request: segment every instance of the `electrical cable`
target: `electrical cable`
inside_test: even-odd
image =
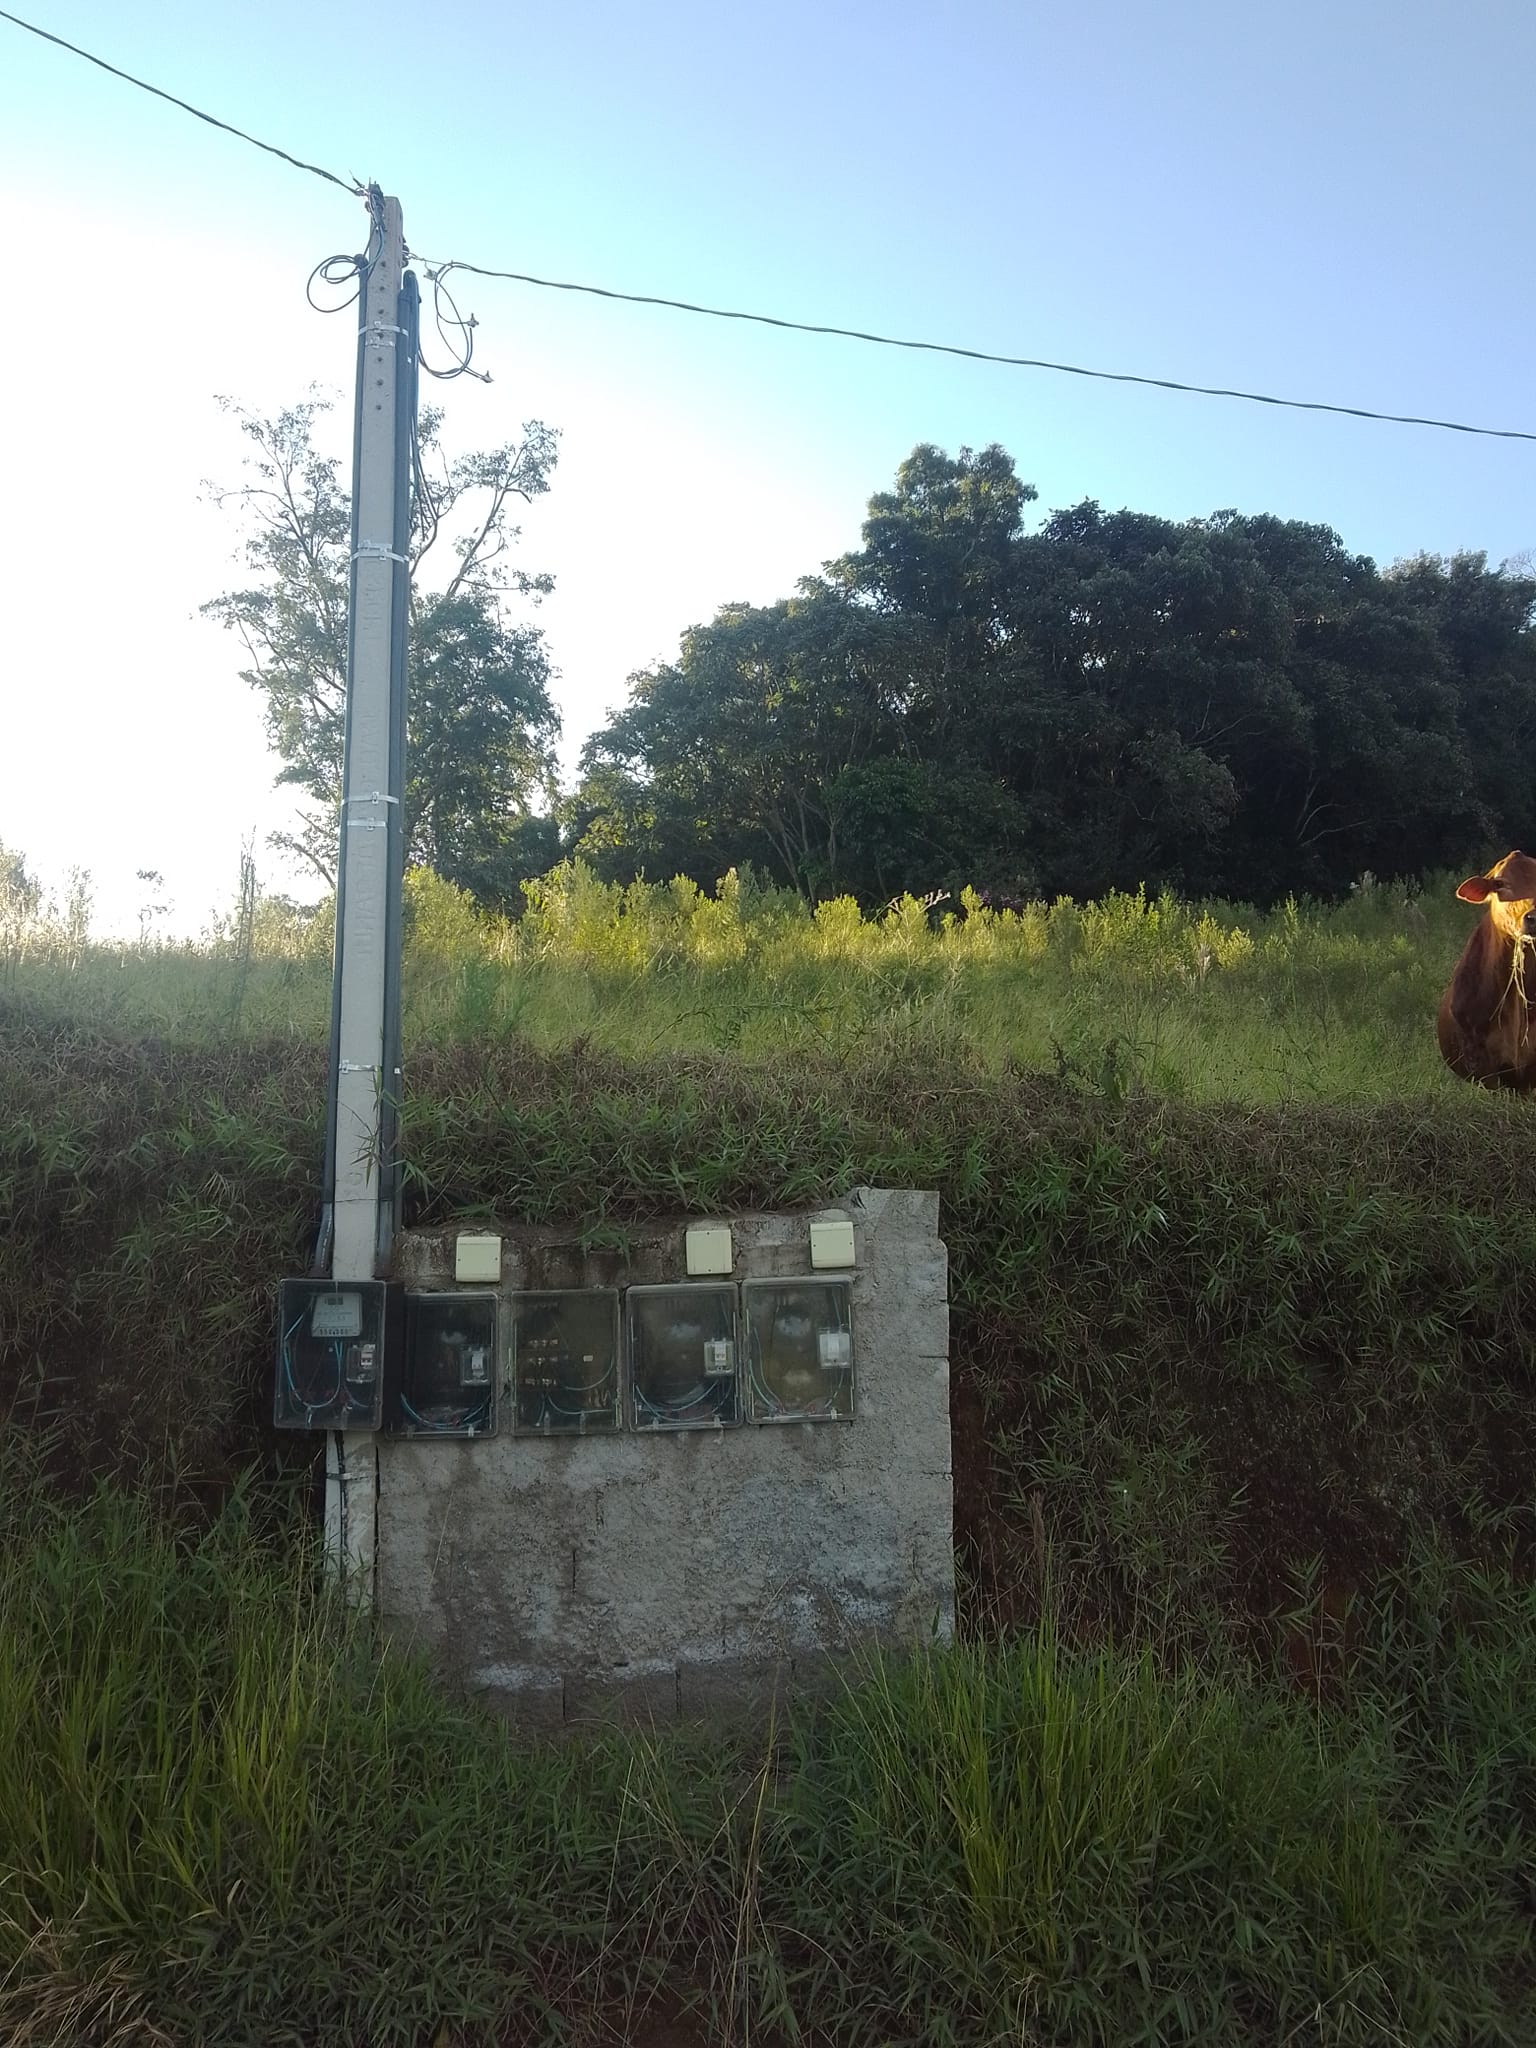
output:
[[[489,385],[492,381],[491,374],[471,368],[477,319],[473,314],[465,321],[443,281],[446,271],[432,269],[423,263],[423,271],[433,288],[433,311],[439,337],[454,358],[453,367],[441,370],[435,368],[419,355],[420,366],[429,375],[440,381],[450,381],[465,374]]]
[[[86,50],[4,9],[0,9],[0,18],[79,57],[118,78],[189,113],[196,118],[300,169],[325,180],[361,197],[367,189],[356,179],[348,179],[317,165],[307,162],[216,117],[182,99],[127,72]]]
[[[295,1375],[290,1347],[293,1334],[301,1328],[306,1318],[301,1314],[284,1333],[280,1349],[286,1387],[294,1406],[303,1408],[307,1424],[313,1426],[315,1415],[332,1411],[346,1389],[348,1410],[352,1404],[351,1390],[347,1383],[343,1345],[339,1340],[333,1341],[332,1349],[336,1370],[335,1385],[320,1399],[312,1399],[300,1391]]]
[[[784,1401],[767,1383],[767,1370],[758,1318],[748,1310],[746,1364],[750,1391],[765,1410],[762,1420],[822,1419],[839,1415],[835,1386],[819,1397],[801,1402]],[[776,1288],[767,1291],[767,1315],[770,1328],[777,1324],[781,1313],[781,1304],[790,1291]],[[824,1382],[838,1377],[845,1378],[851,1401],[852,1391],[852,1364],[835,1368],[820,1363],[817,1368]],[[851,1326],[838,1309],[834,1333],[851,1337]]]
[[[489,1397],[459,1415],[432,1417],[421,1415],[402,1392],[399,1397],[401,1409],[418,1431],[429,1434],[475,1434],[482,1424],[489,1422]]]
[[[944,355],[979,362],[1252,403],[1453,432],[1473,436],[1536,442],[1536,431],[1495,428],[1418,415],[1405,415],[1362,407],[1289,398],[1230,387],[1218,387],[1136,373],[1116,372],[1039,358],[1009,355],[962,346],[714,306],[656,295],[625,292],[602,286],[544,278],[453,259],[427,270],[441,279],[456,269],[477,276],[520,283],[538,288],[593,296],[628,304],[652,306],[710,318],[754,324],[791,332],[853,340],[884,347]]]
[[[418,537],[417,556],[427,552],[437,539],[440,522],[439,510],[423,458],[418,415],[413,415],[411,421],[411,457],[415,488],[412,522]]]
[[[321,260],[310,273],[305,289],[308,302],[315,311],[328,315],[341,312],[357,303],[383,253],[385,235],[383,215],[383,195],[376,183],[366,189],[365,198],[370,218],[370,233],[366,251],[356,254],[339,253]],[[338,289],[350,279],[354,287],[345,298],[332,305],[323,304],[315,297],[314,288],[317,278]]]
[[[607,1401],[572,1408],[556,1401],[547,1390],[541,1390],[539,1414],[532,1426],[542,1429],[560,1426],[549,1421],[552,1415],[577,1421],[583,1433],[590,1418],[605,1417],[615,1420],[617,1408],[617,1387],[612,1368],[601,1380],[582,1386],[562,1388],[562,1392],[593,1392],[605,1385],[614,1389]]]
[[[1536,431],[1492,427],[1424,415],[1411,415],[1337,403],[1296,399],[1273,394],[1093,367],[766,314],[512,271],[457,259],[431,264],[420,261],[434,288],[434,310],[442,340],[454,351],[451,329],[461,337],[455,364],[443,372],[422,363],[430,375],[446,381],[464,374],[491,381],[486,373],[471,369],[475,317],[463,320],[443,282],[452,271],[636,305],[653,306],[708,318],[753,324],[784,331],[858,341],[865,344],[1186,394],[1497,439],[1536,442]],[[360,197],[368,188],[266,142],[2,8],[0,17],[260,150]]]
[[[728,1379],[722,1377],[712,1382],[701,1380],[684,1393],[653,1400],[632,1375],[632,1389],[638,1410],[643,1407],[656,1421],[649,1426],[657,1427],[668,1421],[683,1426],[708,1426],[710,1421],[724,1421],[726,1408],[731,1405],[736,1385],[735,1374]],[[690,1411],[702,1410],[707,1412],[690,1417]]]
[[[747,1369],[751,1392],[761,1403],[769,1419],[787,1414],[787,1407],[766,1384],[760,1337],[755,1324],[748,1319]]]
[[[338,254],[324,259],[314,267],[306,284],[306,296],[311,307],[322,314],[337,314],[355,304],[361,290],[366,258],[361,255]],[[349,295],[333,305],[322,304],[314,295],[314,286],[317,278],[338,288],[349,279],[353,285]]]

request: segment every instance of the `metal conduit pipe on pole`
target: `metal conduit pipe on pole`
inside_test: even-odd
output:
[[[337,1284],[375,1278],[386,1180],[381,1142],[385,1092],[394,1085],[385,1040],[391,910],[398,930],[399,869],[391,861],[399,836],[390,830],[389,813],[401,804],[390,773],[400,765],[394,741],[392,682],[396,667],[397,579],[408,575],[405,549],[397,545],[396,460],[401,359],[399,321],[404,245],[401,205],[372,189],[369,200],[378,244],[362,284],[346,731],[338,873],[337,987],[327,1152],[332,1165],[330,1271]],[[371,1433],[332,1431],[327,1456],[325,1540],[328,1563],[357,1600],[372,1598],[376,1545],[377,1457]]]
[[[387,805],[389,856],[389,892],[386,913],[386,961],[384,1025],[385,1083],[382,1093],[380,1138],[382,1174],[376,1252],[381,1270],[401,1223],[403,1179],[399,1153],[401,1096],[403,1088],[401,1001],[403,877],[406,854],[404,805],[406,768],[412,471],[418,404],[419,287],[413,274],[406,272],[398,304],[398,358],[395,433],[393,606],[390,689],[390,763],[387,790],[395,800]]]
[[[333,1240],[336,1157],[336,1090],[339,1062],[342,960],[345,923],[345,863],[340,854],[345,834],[345,807],[341,805],[338,823],[338,854],[335,909],[321,1220],[312,1262],[313,1273],[329,1274]],[[357,480],[360,473],[367,314],[367,284],[374,264],[383,253],[382,217],[370,193],[370,235],[360,271],[358,298],[359,312],[354,404],[349,592],[346,663],[347,690],[344,705],[343,761],[349,753],[355,637],[355,569],[359,534]]]

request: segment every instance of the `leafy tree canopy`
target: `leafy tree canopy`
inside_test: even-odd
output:
[[[440,447],[441,413],[429,408],[421,417],[419,440],[425,489],[416,492],[411,548],[409,725],[404,815],[408,861],[431,867],[489,904],[512,904],[524,877],[542,870],[556,854],[553,826],[534,804],[554,796],[553,746],[560,724],[549,693],[550,667],[541,631],[510,614],[513,597],[536,599],[552,587],[551,578],[514,567],[515,509],[547,491],[557,454],[555,433],[537,421],[526,423],[522,442],[448,460]],[[309,798],[299,830],[276,841],[334,883],[344,737],[351,505],[338,462],[314,445],[329,400],[313,395],[269,420],[227,401],[249,444],[243,482],[210,494],[240,516],[248,584],[211,600],[202,610],[238,636],[250,661],[241,676],[263,696],[268,741],[284,763],[278,777]]]
[[[1360,873],[1406,874],[1535,839],[1536,581],[1470,555],[1409,561],[1383,573],[1325,526],[1227,510],[1183,522],[1083,502],[1024,527],[1035,494],[1000,447],[949,454],[923,445],[900,466],[894,490],[871,499],[860,546],[775,607],[730,606],[685,636],[677,659],[631,678],[631,702],[589,741],[569,822],[581,853],[609,877],[686,873],[705,882],[742,861],[811,898],[852,890],[867,902],[971,882],[1001,892],[1087,895],[1141,884],[1271,901],[1287,893],[1339,894]]]

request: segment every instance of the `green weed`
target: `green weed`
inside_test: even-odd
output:
[[[818,1710],[798,1709],[763,1747],[700,1734],[534,1745],[435,1693],[422,1665],[371,1641],[364,1621],[325,1591],[304,1526],[238,1492],[201,1531],[177,1530],[143,1498],[106,1489],[71,1507],[49,1491],[7,1450],[0,1550],[0,2031],[17,2043],[404,2043],[631,2038],[654,2001],[693,2006],[715,2040],[981,2048],[988,2043],[1509,2042],[1528,2040],[1533,1980],[1522,1844],[1531,1823],[1533,1614],[1489,1581],[1466,1581],[1432,1632],[1409,1640],[1386,1614],[1356,1652],[1346,1708],[1289,1696],[1228,1659],[1194,1666],[1141,1649],[1072,1650],[1052,1629],[870,1665]]]
[[[1117,898],[939,920],[912,903],[870,920],[848,902],[807,910],[750,882],[610,890],[576,868],[546,879],[519,925],[485,925],[442,883],[412,884],[403,1141],[414,1221],[502,1217],[616,1247],[639,1220],[824,1203],[861,1182],[937,1188],[950,1263],[964,1647],[867,1678],[764,1750],[644,1743],[518,1749],[327,1602],[301,1530],[272,1520],[270,1478],[299,1479],[268,1431],[273,1280],[307,1263],[318,1198],[330,968],[321,928],[251,897],[209,947],[84,948],[74,934],[9,949],[0,994],[0,1405],[11,1430],[0,1484],[0,2032],[20,2043],[595,2040],[638,2028],[651,2000],[693,2002],[721,2042],[949,2043],[1530,2041],[1535,1769],[1536,1162],[1526,1106],[1450,1082],[1433,1051],[1432,1011],[1465,929],[1456,905],[1372,890],[1328,913]],[[73,1506],[13,1463],[22,1444],[79,1493],[109,1469],[138,1481]]]
[[[1334,909],[1284,905],[1273,913],[1138,894],[993,911],[969,893],[935,920],[912,898],[869,918],[848,898],[816,906],[730,873],[710,896],[691,883],[606,885],[576,862],[529,886],[526,914],[516,922],[479,918],[464,893],[424,871],[407,877],[405,1026],[408,1045],[521,1035],[547,1050],[578,1043],[637,1058],[672,1049],[874,1057],[916,1046],[944,1061],[1049,1070],[1060,1056],[1075,1075],[1106,1074],[1110,1092],[1147,1092],[1207,1100],[1375,1100],[1451,1090],[1433,1043],[1434,1008],[1470,926],[1447,881],[1421,898],[1376,885]],[[237,911],[201,944],[86,948],[62,923],[41,923],[10,945],[7,988],[53,1014],[184,1040],[285,1036],[323,1041],[329,1002],[330,906],[310,918],[257,891],[247,873]]]

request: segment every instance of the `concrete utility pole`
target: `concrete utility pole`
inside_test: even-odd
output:
[[[381,1203],[393,1204],[393,1174],[385,1171],[381,1142],[385,1095],[396,1096],[399,1083],[386,1033],[390,975],[398,975],[398,955],[390,940],[399,929],[401,748],[392,742],[396,711],[391,676],[402,675],[405,605],[401,600],[409,569],[399,511],[399,401],[415,384],[402,342],[400,306],[404,253],[402,207],[373,189],[370,264],[361,284],[346,728],[339,853],[331,1130],[327,1150],[334,1167],[330,1272],[336,1283],[374,1279],[381,1248],[387,1251],[393,1218],[381,1217]],[[328,1441],[325,1529],[327,1558],[357,1599],[371,1599],[376,1537],[377,1454],[371,1433],[334,1431]]]

